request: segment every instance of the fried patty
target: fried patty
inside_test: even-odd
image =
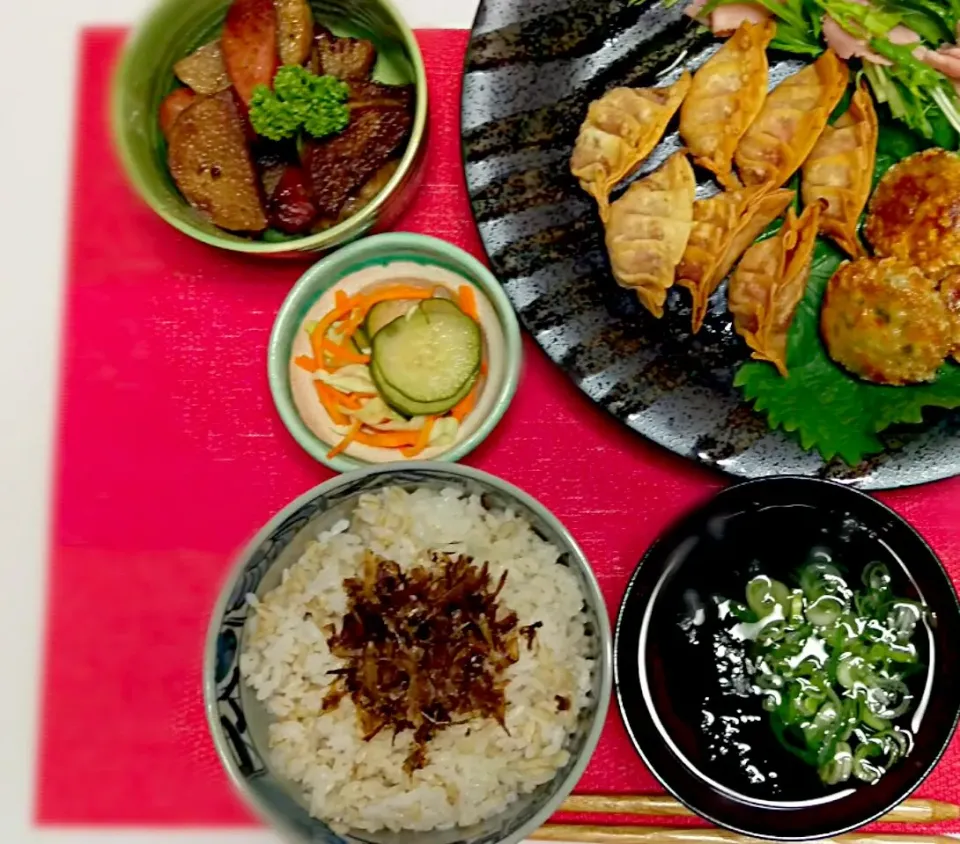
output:
[[[941,294],[954,318],[953,349],[953,359],[960,364],[960,270],[955,270],[947,275],[943,281],[940,288]]]
[[[880,384],[901,385],[932,381],[954,346],[956,322],[935,282],[914,266],[897,258],[865,258],[843,264],[828,284],[821,315],[822,336],[832,359],[861,379]]]
[[[882,257],[896,257],[912,263],[934,278],[939,278],[952,267],[960,267],[960,155],[941,149],[930,149],[906,158],[891,168],[881,181],[870,203],[865,233],[876,255]]]

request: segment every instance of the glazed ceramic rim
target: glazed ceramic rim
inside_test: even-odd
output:
[[[320,260],[307,270],[294,285],[277,314],[267,348],[268,379],[274,404],[286,428],[301,447],[312,457],[335,471],[344,472],[375,465],[344,454],[326,457],[333,445],[324,442],[304,423],[294,404],[290,390],[289,359],[291,342],[309,305],[343,277],[348,265],[360,263],[369,251],[377,248],[415,251],[462,269],[477,285],[496,311],[504,336],[505,374],[497,389],[496,400],[489,414],[474,432],[435,458],[439,462],[457,462],[482,443],[503,417],[517,390],[522,362],[522,345],[520,328],[514,310],[496,277],[480,261],[458,247],[433,237],[408,233],[385,233],[355,242]]]
[[[830,486],[845,494],[862,500],[879,515],[885,516],[900,524],[918,547],[923,548],[946,582],[952,584],[952,580],[942,561],[929,543],[911,523],[885,503],[864,491],[833,480],[797,475],[775,475],[744,480],[721,489],[686,511],[670,524],[644,552],[629,579],[619,606],[614,633],[613,667],[615,691],[621,721],[636,753],[664,789],[696,815],[719,827],[744,836],[773,841],[802,841],[830,838],[855,831],[875,821],[911,796],[927,779],[942,759],[955,735],[960,721],[960,708],[952,714],[952,727],[927,766],[917,775],[914,785],[890,804],[874,809],[864,819],[826,831],[815,839],[804,836],[774,835],[718,819],[714,813],[699,807],[680,793],[679,789],[661,773],[649,748],[645,748],[628,714],[630,708],[624,698],[621,662],[642,660],[646,656],[638,650],[643,641],[642,636],[636,642],[637,652],[631,657],[624,656],[622,634],[634,589],[643,567],[651,562],[665,543],[686,532],[691,522],[697,519],[704,510],[732,495],[740,494],[752,487],[786,483],[801,483],[807,487]],[[637,694],[648,714],[653,706],[645,694],[631,687],[631,695]],[[955,588],[951,588],[954,615],[960,617],[960,599]],[[664,742],[664,752],[676,758],[674,751]],[[780,810],[754,807],[754,811],[765,813]],[[630,643],[633,648],[634,639],[631,634]],[[654,737],[652,741],[663,741]]]
[[[429,95],[424,60],[414,32],[391,0],[375,0],[397,27],[414,70],[414,86],[416,93],[416,107],[411,134],[399,166],[385,187],[359,212],[328,230],[304,237],[275,242],[235,240],[202,230],[188,221],[168,212],[166,206],[147,186],[134,162],[135,158],[123,128],[125,95],[124,82],[128,67],[135,62],[140,39],[151,28],[167,0],[162,0],[128,36],[111,82],[110,105],[110,123],[114,144],[128,179],[139,197],[159,216],[179,231],[205,244],[234,252],[259,255],[281,255],[300,252],[307,254],[333,248],[340,244],[362,236],[374,225],[382,208],[417,166],[417,159],[425,142]]]
[[[475,468],[438,461],[412,461],[378,465],[337,476],[300,495],[273,516],[235,558],[220,591],[209,622],[204,647],[203,672],[203,695],[207,724],[218,756],[235,790],[260,818],[277,829],[288,832],[287,820],[249,790],[230,754],[225,751],[227,741],[220,723],[215,675],[217,640],[226,606],[249,558],[285,520],[310,501],[364,478],[378,475],[403,474],[419,471],[446,473],[480,482],[495,487],[533,512],[554,530],[564,551],[568,551],[585,578],[584,601],[595,611],[601,628],[597,633],[600,643],[596,670],[600,672],[600,689],[590,727],[586,734],[582,750],[567,774],[533,817],[508,836],[500,840],[498,844],[518,844],[553,816],[581,778],[598,745],[612,698],[614,669],[613,635],[605,600],[595,573],[585,554],[570,532],[552,512],[529,494],[500,478]]]

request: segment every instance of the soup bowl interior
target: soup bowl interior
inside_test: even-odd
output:
[[[890,509],[866,495],[836,484],[807,479],[779,478],[747,483],[728,489],[676,526],[648,552],[632,578],[618,621],[616,653],[617,687],[622,714],[635,747],[665,786],[696,812],[719,824],[753,836],[795,840],[836,835],[869,822],[899,803],[921,783],[942,755],[955,729],[960,708],[960,655],[950,643],[960,641],[960,609],[948,575],[924,540]],[[815,767],[801,762],[776,739],[760,697],[750,692],[749,645],[729,638],[730,619],[722,620],[721,600],[744,601],[746,583],[760,573],[794,586],[795,572],[817,551],[828,554],[853,588],[859,588],[864,567],[877,560],[890,570],[893,595],[926,603],[932,612],[929,622],[917,627],[914,641],[924,668],[907,680],[915,706],[900,722],[914,734],[914,749],[871,786],[854,779],[832,786],[823,785]]]
[[[205,654],[204,689],[208,721],[216,748],[235,787],[259,815],[293,840],[305,842],[372,842],[376,844],[513,844],[544,824],[578,781],[597,743],[606,713],[612,685],[611,633],[605,607],[595,579],[581,551],[556,518],[526,494],[493,477],[466,467],[427,462],[414,465],[387,465],[345,475],[317,487],[286,507],[260,532],[239,559],[224,588],[212,617]],[[295,562],[317,534],[350,517],[360,495],[399,485],[407,489],[428,488],[438,491],[451,488],[480,496],[484,507],[496,510],[510,509],[530,522],[537,534],[563,551],[558,562],[575,572],[584,598],[595,665],[589,703],[581,713],[568,746],[570,758],[551,781],[518,798],[504,813],[470,827],[430,832],[335,834],[324,822],[311,816],[301,787],[271,771],[266,739],[271,716],[242,679],[239,662],[248,610],[247,594],[262,596],[279,584],[283,571]]]

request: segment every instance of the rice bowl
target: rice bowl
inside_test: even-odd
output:
[[[361,495],[352,514],[319,534],[284,572],[279,586],[258,598],[251,594],[240,659],[240,675],[268,712],[269,765],[280,776],[301,786],[309,813],[340,831],[425,831],[469,826],[499,814],[524,795],[553,779],[570,762],[570,747],[581,713],[590,706],[598,665],[585,596],[573,570],[557,563],[563,551],[538,535],[528,521],[508,510],[486,509],[480,497],[454,489],[418,489],[410,493],[398,485]],[[413,732],[384,730],[365,741],[359,728],[356,704],[348,694],[324,712],[324,702],[345,664],[328,646],[331,630],[340,629],[349,606],[344,580],[361,576],[366,554],[394,562],[404,572],[433,565],[432,553],[463,555],[487,566],[494,582],[507,573],[498,592],[501,613],[515,612],[519,625],[539,625],[533,643],[517,648],[516,661],[504,670],[504,725],[486,717],[449,725],[432,735],[423,767],[405,771],[414,738]]]

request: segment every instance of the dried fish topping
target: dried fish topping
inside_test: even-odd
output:
[[[396,735],[412,729],[414,744],[403,766],[407,774],[426,766],[428,742],[442,729],[477,718],[492,718],[505,729],[507,669],[519,660],[521,642],[532,648],[540,621],[521,628],[517,614],[501,606],[499,599],[507,578],[506,571],[494,584],[487,563],[478,567],[470,557],[433,553],[431,567],[417,566],[403,572],[398,564],[368,552],[364,558],[362,577],[344,580],[348,608],[339,631],[330,625],[327,629],[329,650],[347,664],[331,673],[337,676],[323,703],[324,711],[334,710],[347,695],[354,701],[363,738],[368,741],[387,728]]]

